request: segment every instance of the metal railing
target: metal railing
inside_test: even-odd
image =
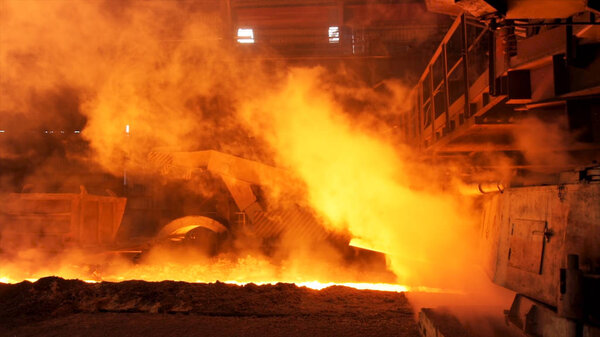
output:
[[[413,91],[414,105],[412,112],[405,120],[406,126],[404,130],[406,138],[418,144],[422,148],[427,148],[443,137],[450,133],[474,114],[472,105],[473,95],[481,95],[482,91],[488,87],[487,74],[489,59],[488,55],[490,32],[482,24],[467,20],[466,16],[460,15],[452,24],[431,59]],[[474,92],[473,87],[476,82],[478,87]]]

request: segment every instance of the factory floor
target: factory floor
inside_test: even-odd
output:
[[[326,314],[314,315],[296,315],[263,317],[241,316],[219,316],[168,314],[112,313],[77,314],[4,330],[0,328],[1,336],[76,336],[95,337],[104,336],[138,336],[142,337],[161,336],[415,336],[419,336],[413,317],[395,317],[390,313],[381,312],[368,314],[364,313],[349,314],[336,312],[330,312]]]
[[[253,285],[240,286],[224,284],[193,284],[181,282],[165,282],[153,283],[138,281],[115,283],[88,284],[78,281],[68,281],[58,278],[46,278],[33,283],[27,282],[15,285],[0,285],[0,336],[144,336],[299,336],[419,336],[413,311],[404,293],[358,290],[345,287],[332,287],[319,291],[286,284],[257,286]]]

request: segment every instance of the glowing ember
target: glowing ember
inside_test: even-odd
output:
[[[437,293],[457,293],[453,290],[425,287],[411,287],[397,284],[377,283],[346,283],[324,282],[315,281],[303,282],[270,281],[256,282],[242,282],[229,280],[222,283],[231,284],[242,286],[249,284],[264,285],[274,285],[278,283],[291,283],[301,287],[305,287],[310,289],[319,290],[334,286],[342,286],[362,290],[368,290],[392,292],[404,292],[411,291]],[[123,281],[123,278],[113,279],[109,279],[102,280],[81,280],[87,283],[98,283],[103,281],[114,282]],[[0,283],[11,284],[15,284],[21,282],[7,277],[0,277]],[[22,281],[36,282],[39,279],[29,278]],[[192,283],[209,283],[201,280],[197,280]]]

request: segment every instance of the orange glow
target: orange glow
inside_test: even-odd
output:
[[[278,283],[292,283],[300,287],[305,287],[310,289],[319,290],[334,286],[342,286],[362,290],[369,290],[391,292],[405,292],[409,291],[414,292],[439,293],[458,293],[457,291],[448,289],[433,288],[427,287],[411,287],[397,284],[381,283],[355,283],[349,282],[343,283],[314,281],[298,282],[282,280],[270,281],[249,282],[231,281],[220,281],[220,282],[242,286],[250,283],[258,285],[274,285]],[[15,280],[5,277],[0,277],[0,283],[11,284],[15,284],[24,281],[35,282],[39,279],[34,278],[30,278],[23,280]],[[112,282],[124,281],[123,277],[119,277],[114,279],[108,278],[109,279],[97,280],[83,279],[82,281],[89,283],[98,283],[103,281]],[[203,280],[196,280],[188,282],[192,283],[211,283]],[[182,281],[184,280],[174,279],[174,281]],[[156,281],[164,281],[162,280],[153,280]]]
[[[242,286],[251,283],[258,285],[273,285],[279,283],[293,283],[300,287],[304,287],[316,290],[321,290],[333,286],[343,286],[363,290],[372,290],[394,292],[404,292],[409,291],[409,288],[405,286],[393,284],[379,283],[336,283],[332,282],[324,283],[318,281],[300,282],[287,282],[283,280],[279,280],[275,281],[248,282],[230,281],[223,281],[223,283],[238,285]],[[5,277],[0,277],[0,283],[11,284],[15,284],[24,281],[35,282],[39,279],[31,278],[23,280],[15,280]],[[436,292],[442,291],[438,289],[420,288],[419,291]],[[119,278],[114,280],[108,279],[101,281],[116,282],[124,280]],[[99,283],[99,280],[82,280],[87,283]],[[201,280],[197,280],[195,281],[191,281],[191,283],[207,283]],[[175,281],[179,281],[176,278]]]
[[[408,161],[409,151],[400,145],[395,146],[375,130],[367,128],[345,115],[342,107],[327,93],[319,89],[327,77],[321,69],[292,69],[283,86],[245,105],[243,109],[248,122],[256,126],[256,132],[264,136],[277,151],[279,161],[295,173],[306,183],[309,203],[333,229],[349,230],[360,246],[387,253],[390,266],[402,283],[413,284],[447,281],[450,270],[459,270],[465,266],[471,247],[469,230],[472,224],[469,206],[456,195],[443,190],[434,181],[436,167],[421,167],[415,172],[414,164]]]
[[[141,1],[114,8],[97,1],[42,1],[10,0],[1,2],[0,67],[1,74],[0,111],[18,111],[23,106],[30,106],[32,93],[51,91],[64,85],[77,91],[77,109],[88,120],[81,134],[90,143],[90,162],[119,177],[126,169],[128,185],[139,174],[149,174],[148,154],[158,147],[179,151],[216,150],[284,168],[295,178],[269,190],[275,200],[308,208],[329,230],[350,235],[352,245],[387,253],[387,266],[398,279],[379,284],[378,273],[369,266],[347,267],[341,254],[327,246],[315,251],[298,245],[294,238],[284,238],[270,259],[255,253],[257,242],[237,242],[252,253],[209,259],[184,252],[151,251],[142,264],[73,250],[56,257],[43,250],[17,249],[16,259],[0,262],[0,281],[10,283],[52,275],[68,278],[114,281],[140,279],[151,281],[174,280],[193,282],[227,281],[241,284],[287,282],[318,289],[331,285],[390,291],[453,289],[469,277],[465,270],[471,264],[473,215],[470,205],[446,183],[445,169],[416,162],[414,153],[400,143],[380,117],[399,116],[409,105],[406,87],[390,81],[390,96],[380,96],[372,87],[343,73],[337,75],[322,68],[290,67],[244,56],[219,36],[211,20],[219,15],[188,11],[189,2]],[[355,108],[341,102],[340,96],[362,99],[370,103],[363,111],[351,113]],[[23,113],[35,120],[44,107],[35,107]],[[203,192],[211,186],[189,186]],[[35,185],[38,181],[32,178],[26,182]],[[43,172],[51,176],[53,168]]]
[[[72,258],[64,258],[71,265],[54,266],[48,269],[42,268],[32,274],[15,269],[20,267],[16,265],[5,265],[0,268],[0,283],[17,283],[25,280],[33,282],[44,276],[55,275],[67,278],[77,278],[89,283],[95,283],[103,281],[114,282],[135,279],[150,281],[157,281],[171,280],[198,283],[209,283],[218,281],[231,284],[243,285],[253,283],[258,285],[282,283],[293,283],[301,287],[319,290],[332,286],[344,286],[359,289],[398,292],[412,291],[433,292],[441,292],[441,289],[425,287],[409,287],[401,284],[333,281],[324,281],[310,278],[319,277],[318,273],[309,273],[309,269],[317,268],[321,263],[304,267],[287,265],[282,268],[276,268],[270,261],[248,257],[235,261],[224,259],[198,261],[194,264],[170,263],[165,262],[148,265],[135,265],[123,260],[114,260],[100,272],[87,268],[81,268],[78,264],[84,264]],[[322,274],[321,279],[342,279],[349,276],[340,275],[338,269],[337,276]]]

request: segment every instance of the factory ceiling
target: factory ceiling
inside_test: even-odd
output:
[[[424,0],[384,1],[340,1],[294,0],[290,1],[272,0],[231,0],[221,5],[225,21],[224,31],[227,37],[233,37],[234,41],[245,44],[244,48],[249,49],[271,50],[286,57],[375,57],[382,58],[400,55],[432,38],[437,42],[451,21],[447,16],[428,12]]]

